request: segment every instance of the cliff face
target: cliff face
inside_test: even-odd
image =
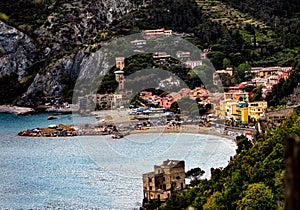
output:
[[[130,11],[131,5],[128,0],[92,0],[88,1],[78,0],[77,0],[62,4],[59,8],[54,9],[55,12],[48,16],[44,23],[36,32],[38,40],[41,44],[48,43],[47,53],[52,53],[52,54],[72,48],[74,46],[82,44],[93,37],[106,26],[114,20],[119,18]],[[54,5],[52,5],[48,8],[53,10]]]
[[[17,73],[19,80],[28,75],[28,72],[25,70],[30,66],[31,66],[36,59],[37,55],[36,54],[36,46],[33,40],[23,33],[12,27],[0,22],[0,77],[3,77],[4,75],[8,75],[12,73]]]
[[[14,24],[17,28],[21,28],[23,32],[0,21],[0,78],[11,73],[17,73],[19,82],[31,78],[30,82],[24,90],[23,95],[17,96],[15,101],[19,105],[25,105],[34,106],[46,102],[47,98],[56,97],[64,97],[70,90],[80,71],[89,68],[89,61],[94,55],[88,52],[90,47],[88,43],[94,37],[103,30],[103,28],[114,20],[119,18],[128,13],[133,7],[129,0],[92,0],[88,1],[82,0],[76,0],[74,1],[67,0],[63,1],[52,1],[53,3],[45,5],[47,11],[52,11],[45,17],[40,16],[38,28],[36,23],[32,24],[36,27],[34,31],[28,31],[29,37],[26,33],[26,28],[34,28],[29,26],[24,27],[24,22],[22,25]],[[12,17],[15,14],[6,14]],[[0,11],[4,13],[7,11],[2,11],[3,7]],[[41,24],[41,18],[44,23]]]

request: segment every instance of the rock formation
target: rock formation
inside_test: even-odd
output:
[[[20,83],[30,77],[33,82],[26,87],[22,96],[16,96],[16,104],[20,105],[35,106],[46,102],[48,98],[59,98],[63,97],[66,91],[70,91],[72,85],[70,81],[75,80],[81,71],[86,71],[93,66],[94,53],[90,53],[90,48],[89,41],[99,33],[114,20],[119,18],[128,13],[133,7],[129,0],[92,0],[88,1],[82,0],[76,0],[74,1],[67,0],[63,1],[52,1],[53,3],[45,1],[46,11],[52,11],[47,14],[42,23],[33,25],[38,27],[33,31],[28,32],[30,36],[26,34],[26,30],[22,31],[16,28],[23,28],[17,24],[13,27],[0,21],[0,78],[11,73],[16,73]]]

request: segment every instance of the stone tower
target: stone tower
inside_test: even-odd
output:
[[[114,72],[115,76],[115,80],[117,81],[119,85],[118,87],[119,91],[122,90],[124,90],[124,71],[119,70]]]
[[[115,75],[115,79],[118,83],[119,84],[118,89],[120,90],[124,90],[124,72],[123,70],[125,66],[125,58],[123,57],[116,57],[116,68],[120,69],[119,70],[114,72]]]
[[[123,57],[116,57],[116,68],[120,69],[122,71],[124,69],[125,65],[125,58]]]

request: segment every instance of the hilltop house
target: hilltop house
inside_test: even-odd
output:
[[[163,28],[159,29],[151,30],[145,30],[144,33],[144,37],[147,38],[157,38],[167,36],[171,36],[172,34],[172,30],[166,30]]]

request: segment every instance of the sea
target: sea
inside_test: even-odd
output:
[[[40,138],[18,136],[17,133],[22,130],[45,127],[51,124],[72,124],[74,115],[59,115],[56,120],[52,121],[47,120],[49,114],[38,114],[30,116],[18,116],[0,113],[0,209],[138,209],[142,204],[143,195],[142,174],[154,170],[154,164],[159,165],[166,159],[184,160],[186,171],[198,166],[205,171],[203,178],[210,178],[210,168],[225,167],[230,159],[235,154],[236,144],[231,140],[211,135],[189,134],[180,133],[172,134],[133,134],[117,140],[113,139],[109,136],[91,136]]]

